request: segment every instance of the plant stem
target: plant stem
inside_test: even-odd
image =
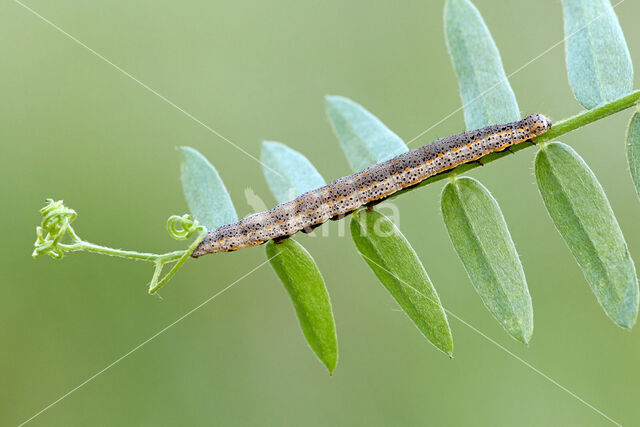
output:
[[[81,239],[70,225],[67,230],[74,243],[68,244],[59,243],[58,246],[66,251],[72,252],[81,251],[85,251],[105,255],[145,261],[166,263],[180,258],[184,254],[185,250],[179,251],[175,251],[163,254],[158,254],[148,253],[118,249],[108,247],[94,244]]]
[[[65,206],[61,200],[56,202],[50,198],[45,207],[40,210],[43,216],[41,225],[36,228],[37,239],[34,244],[35,249],[32,255],[35,258],[47,254],[54,258],[59,259],[67,252],[73,252],[84,251],[98,254],[151,262],[155,265],[154,273],[149,286],[149,293],[153,294],[168,282],[190,256],[207,234],[206,226],[200,225],[187,214],[182,216],[172,215],[167,222],[167,229],[171,237],[178,240],[187,239],[197,232],[198,236],[186,250],[182,250],[159,254],[117,249],[91,243],[81,239],[70,224],[77,216],[75,211]],[[166,264],[174,264],[165,276],[161,277],[162,270]],[[60,243],[66,234],[70,239],[71,243]]]
[[[161,261],[165,262],[180,258],[180,257],[184,252],[184,250],[171,252],[163,254],[159,254],[147,253],[117,249],[99,245],[84,241],[80,241],[72,244],[59,244],[58,246],[68,252],[85,251],[99,254],[152,262]]]
[[[535,144],[525,143],[518,144],[511,147],[511,152],[507,151],[492,153],[481,158],[483,166],[503,157],[509,156],[513,153],[533,146],[538,143],[546,142],[596,121],[631,107],[639,103],[640,99],[640,90],[636,90],[628,95],[596,108],[578,114],[569,118],[553,124],[551,129],[544,134],[534,139]],[[457,175],[482,165],[476,162],[472,162],[458,166],[453,169],[431,177],[423,181],[419,184],[406,190],[393,194],[390,199],[406,191],[410,191],[440,180],[447,178],[453,175]]]
[[[156,263],[156,271],[154,272],[154,276],[148,290],[149,294],[154,294],[163,286],[168,282],[181,266],[187,260],[198,245],[205,237],[207,232],[206,227],[201,226],[199,235],[185,251],[178,251],[179,255],[174,265],[164,277],[158,281],[158,278],[164,262],[160,261]]]
[[[81,240],[70,225],[67,230],[74,243],[68,244],[58,243],[58,247],[66,252],[85,251],[105,255],[152,262],[156,265],[153,276],[149,286],[149,294],[154,294],[171,279],[197,246],[204,238],[207,232],[205,227],[198,227],[199,235],[191,244],[188,249],[170,252],[163,254],[157,254],[117,249],[95,244]],[[169,263],[174,263],[171,268],[164,277],[160,278],[164,265]]]
[[[608,116],[636,105],[640,100],[640,89],[626,96],[591,110],[583,112],[570,118],[554,124],[548,132],[536,138],[534,142],[545,142],[584,126]]]

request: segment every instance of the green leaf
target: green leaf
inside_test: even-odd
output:
[[[520,113],[515,96],[505,74],[499,52],[489,31],[476,7],[469,0],[448,0],[445,6],[445,32],[448,48],[457,76],[464,109],[465,122],[468,129],[475,129],[494,124],[511,122],[520,119]]]
[[[190,147],[180,147],[182,158],[180,168],[183,191],[192,216],[209,229],[214,229],[222,225],[238,221],[236,212],[230,197],[217,171],[202,154]]]
[[[439,349],[450,356],[453,352],[453,342],[451,332],[444,309],[434,288],[423,266],[415,252],[406,239],[389,219],[375,211],[361,210],[354,213],[350,226],[352,236],[358,250],[377,277],[425,337]]]
[[[311,348],[331,374],[337,365],[338,354],[336,330],[330,301],[323,278],[311,256],[300,244],[290,238],[276,244],[270,240],[266,247],[266,252],[272,266],[285,287],[293,303],[304,335]]]
[[[590,109],[628,94],[633,89],[633,67],[625,39],[617,18],[609,0],[563,0],[564,22],[566,42],[566,59],[570,84],[576,98],[585,108]]]
[[[266,246],[267,255],[271,260],[271,264],[287,290],[291,298],[297,313],[301,328],[309,345],[321,361],[322,361],[332,373],[337,363],[337,338],[329,296],[324,281],[316,264],[312,257],[300,244],[289,238],[278,244],[271,241]],[[270,188],[279,203],[284,203],[305,192],[325,185],[325,181],[306,157],[283,144],[276,142],[263,141],[262,160],[265,166],[263,170]]]
[[[334,132],[339,140],[353,171],[360,171],[376,163],[381,162],[408,151],[406,144],[393,132],[388,128],[376,117],[358,104],[346,98],[338,96],[326,96],[327,115],[332,125]]]
[[[308,159],[300,153],[279,142],[263,141],[262,148],[261,160],[267,167],[263,167],[263,171],[269,187],[279,203],[284,203],[306,192],[325,185],[325,181]]]
[[[640,198],[640,112],[635,112],[631,119],[628,127],[626,139],[627,145],[627,157],[632,178],[634,184],[638,195]]]
[[[638,309],[638,281],[634,264],[619,226],[603,190],[593,173],[579,155],[570,147],[561,143],[551,143],[541,148],[536,157],[535,164],[535,171],[539,189],[548,211],[556,227],[569,247],[606,314],[619,326],[631,328],[635,321]]]
[[[461,177],[447,184],[443,190],[441,204],[443,216],[449,235],[474,287],[486,306],[508,333],[521,342],[528,344],[533,332],[533,308],[524,273],[521,263],[502,213],[496,201],[485,187],[473,178]]]
[[[379,213],[371,211],[360,211],[355,213],[351,225],[351,232],[356,246],[376,275],[406,313],[428,340],[445,353],[451,355],[453,350],[451,333],[444,310],[425,270],[412,247],[392,222]],[[360,171],[376,163],[387,160],[408,150],[405,143],[379,120],[360,105],[346,98],[337,96],[326,96],[327,112],[329,119],[353,170]],[[380,237],[368,227],[381,227],[383,234],[390,237]]]

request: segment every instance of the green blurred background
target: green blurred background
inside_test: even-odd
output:
[[[185,247],[171,240],[164,229],[167,216],[187,212],[179,180],[179,145],[191,145],[210,159],[224,179],[241,217],[251,212],[243,193],[249,186],[270,205],[274,203],[258,164],[17,4],[8,0],[0,6],[1,179],[0,314],[0,425],[19,424],[266,259],[262,247],[189,262],[161,292],[163,300],[146,294],[152,265],[86,254],[71,254],[62,261],[30,258],[40,208],[47,197],[61,198],[80,213],[75,228],[87,240],[116,247],[161,252]],[[307,348],[286,292],[269,266],[265,266],[32,421],[32,425],[591,425],[608,425],[604,418],[459,321],[450,317],[456,349],[453,361],[434,349],[417,331],[359,257],[350,237],[338,237],[338,224],[332,223],[329,237],[298,237],[320,265],[330,292],[338,330],[341,359],[332,377]],[[293,1],[115,1],[103,2],[30,0],[30,7],[257,157],[262,139],[282,141],[308,156],[327,180],[351,173],[324,114],[324,94],[341,94],[361,103],[407,141],[460,106],[457,84],[443,39],[443,2]],[[528,349],[508,336],[482,305],[450,244],[439,211],[440,182],[394,200],[401,212],[399,225],[424,262],[446,308],[622,424],[633,424],[638,418],[640,335],[617,328],[604,314],[545,211],[534,182],[532,167],[535,148],[471,173],[491,189],[501,205],[525,267],[535,312],[535,333]],[[624,139],[629,110],[563,137],[587,160],[606,190],[636,261],[640,261],[639,205],[626,166]],[[559,1],[476,0],[501,52],[507,74],[564,38]],[[581,110],[568,87],[562,44],[510,78],[523,114],[539,111],[558,121]],[[626,1],[616,8],[636,65],[640,62],[640,2]],[[421,144],[465,129],[461,111],[420,138]]]

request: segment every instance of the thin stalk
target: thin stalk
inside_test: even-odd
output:
[[[492,153],[481,158],[482,164],[475,162],[463,164],[453,169],[434,176],[427,179],[415,186],[394,194],[390,198],[396,197],[398,195],[407,191],[411,191],[429,184],[449,177],[454,176],[487,164],[521,150],[532,147],[539,143],[543,143],[551,140],[601,119],[634,106],[640,102],[640,90],[636,90],[628,95],[591,110],[585,111],[567,119],[554,123],[549,131],[533,140],[535,144],[527,143],[521,143],[511,147],[511,152],[507,151]]]
[[[88,242],[80,238],[70,224],[78,216],[75,211],[65,206],[62,201],[56,201],[49,199],[46,206],[40,210],[43,217],[41,225],[36,228],[37,237],[34,244],[35,248],[32,257],[37,258],[46,254],[59,260],[67,252],[77,252],[81,251],[136,260],[153,262],[155,267],[153,276],[149,286],[149,293],[153,294],[172,278],[185,261],[189,258],[197,246],[204,238],[207,232],[205,227],[199,224],[188,215],[178,216],[174,215],[170,217],[167,223],[167,228],[171,237],[178,240],[185,240],[198,231],[198,236],[187,249],[160,254],[132,251],[112,248]],[[161,277],[162,270],[166,264],[174,264],[165,276]],[[71,243],[60,243],[66,235],[71,239]]]
[[[198,245],[205,237],[207,233],[207,228],[201,227],[199,235],[192,243],[188,249],[184,251],[179,251],[180,255],[174,265],[164,277],[159,281],[157,281],[157,277],[154,273],[154,278],[151,283],[149,289],[149,294],[154,294],[163,286],[168,282],[182,265],[187,260]],[[157,269],[161,270],[162,266],[165,262],[157,263]]]
[[[105,255],[152,262],[160,262],[164,263],[178,259],[183,255],[185,251],[177,251],[161,254],[157,254],[117,249],[91,243],[80,239],[73,228],[70,225],[67,230],[74,243],[68,244],[59,243],[57,246],[69,252],[85,251]]]
[[[178,259],[185,251],[176,251],[163,254],[159,254],[147,253],[117,249],[94,244],[89,242],[82,241],[71,244],[59,244],[58,246],[68,252],[84,251],[103,255],[114,256],[123,258],[153,262],[160,261],[166,262],[171,260]]]
[[[534,142],[544,142],[549,141],[567,133],[618,112],[634,106],[640,101],[640,89],[626,96],[591,110],[586,111],[554,124],[548,132],[536,138]]]

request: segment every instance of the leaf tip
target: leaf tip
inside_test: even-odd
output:
[[[454,357],[453,341],[450,341],[449,343],[449,347],[446,352],[446,353],[449,358],[449,359],[453,359]]]
[[[329,376],[333,376],[333,374],[337,366],[338,357],[336,353],[336,356],[330,359],[332,360],[323,361],[323,363],[329,372]]]
[[[632,315],[624,318],[613,319],[616,325],[620,327],[629,331],[631,331],[634,325],[636,320],[637,312],[634,312]]]
[[[204,159],[204,157],[199,151],[192,147],[188,146],[177,146],[176,148],[180,153],[180,155],[183,161],[181,164],[182,167],[186,167],[185,162],[188,160],[189,156],[198,157],[200,157]]]
[[[508,330],[509,334],[515,339],[523,344],[528,348],[533,334],[533,330],[523,325],[523,327],[518,329],[512,330]]]
[[[267,149],[281,145],[284,145],[280,143],[275,141],[266,140],[262,140],[262,143],[261,143],[263,151]]]
[[[331,111],[342,106],[346,105],[355,104],[348,98],[343,96],[337,95],[333,95],[325,94],[325,102],[327,110]]]

